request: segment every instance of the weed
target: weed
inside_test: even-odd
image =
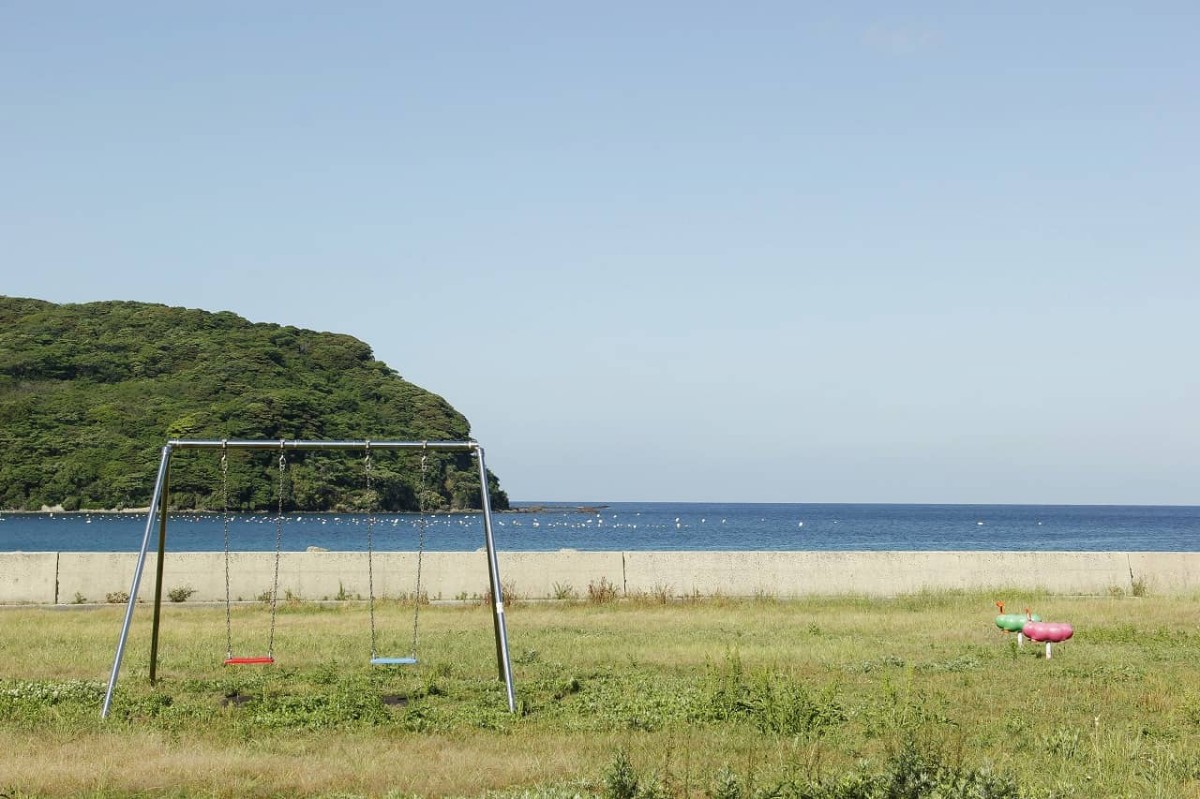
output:
[[[553,584],[552,591],[553,598],[556,600],[573,602],[577,600],[579,596],[578,590],[568,583],[556,583]]]
[[[604,781],[604,799],[636,799],[639,795],[639,778],[637,773],[624,750],[620,750],[614,757],[605,774]]]
[[[715,784],[709,795],[714,799],[741,799],[744,795],[742,783],[736,772],[726,766],[719,771],[715,779]]]
[[[77,591],[74,595],[72,602],[72,604],[84,604],[87,602],[87,598],[82,593]]]
[[[350,595],[346,591],[344,586],[339,579],[339,588],[335,598],[337,601],[342,602],[346,601],[350,599]]]
[[[588,601],[594,604],[605,604],[610,603],[616,600],[618,596],[618,590],[615,585],[608,580],[607,577],[601,577],[598,582],[589,582],[588,589]]]
[[[1131,586],[1131,593],[1133,597],[1142,598],[1147,596],[1148,587],[1145,577],[1140,577],[1133,580]]]
[[[579,693],[582,689],[582,684],[577,677],[571,676],[562,682],[553,694],[554,700],[561,700],[567,696]]]
[[[760,587],[755,587],[753,594],[753,598],[756,603],[774,604],[780,601],[779,597],[775,594],[767,589]]]
[[[524,598],[513,583],[506,581],[501,581],[501,593],[505,606],[510,608],[518,606]],[[490,607],[493,603],[492,591],[490,585],[481,596],[481,604]]]
[[[196,590],[188,586],[181,586],[168,590],[168,597],[171,602],[178,603],[182,603],[196,593]]]
[[[750,675],[746,674],[739,655],[734,651],[727,658],[726,669],[713,678],[706,705],[707,713],[717,720],[747,720],[762,732],[791,736],[813,734],[818,736],[845,720],[845,715],[830,689],[815,698],[804,684],[775,669],[761,669]]]
[[[540,652],[535,649],[528,649],[513,658],[514,662],[521,664],[532,664],[537,662],[540,658]]]
[[[106,602],[110,604],[126,604],[129,599],[129,593],[126,591],[118,591],[114,592],[106,593]]]
[[[1049,735],[1040,737],[1038,743],[1041,749],[1052,755],[1064,759],[1072,759],[1079,754],[1081,746],[1081,735],[1078,729],[1060,726]]]

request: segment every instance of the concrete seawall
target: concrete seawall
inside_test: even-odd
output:
[[[589,586],[611,585],[621,595],[642,594],[752,596],[762,594],[783,598],[810,595],[855,594],[889,596],[932,590],[1026,589],[1062,594],[1103,594],[1117,589],[1132,593],[1136,587],[1150,594],[1200,594],[1200,553],[1148,552],[904,552],[829,551],[781,552],[745,551],[646,551],[610,552],[561,550],[556,552],[502,552],[497,555],[506,592],[525,598],[551,598],[570,590],[586,598]],[[0,553],[0,603],[67,604],[80,601],[103,602],[129,589],[137,557],[135,553]],[[279,561],[279,594],[314,600],[368,596],[368,566],[365,552],[283,552]],[[486,555],[478,552],[427,552],[422,560],[422,591],[433,600],[480,597],[488,591]],[[164,565],[164,590],[193,589],[189,601],[224,601],[226,566],[222,553],[168,553]],[[234,599],[253,600],[271,589],[275,566],[273,552],[236,552],[229,559],[230,593]],[[375,596],[401,597],[415,591],[417,554],[388,552],[374,556]],[[156,556],[149,557],[139,596],[152,599]]]

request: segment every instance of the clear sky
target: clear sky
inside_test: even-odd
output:
[[[370,343],[378,358],[463,411],[513,499],[852,502],[1200,503],[1200,7],[1193,3],[976,3],[612,2],[608,3],[16,2],[0,4],[0,293],[63,302],[126,299],[233,312],[254,320],[350,334]]]

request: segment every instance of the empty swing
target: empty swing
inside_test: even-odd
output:
[[[277,513],[275,521],[275,546],[273,580],[270,595],[270,622],[266,656],[234,656],[233,649],[230,578],[230,555],[228,479],[228,459],[226,442],[222,441],[221,467],[223,503],[224,553],[226,600],[226,628],[227,650],[223,665],[266,665],[274,663],[273,648],[277,614],[277,604],[283,516],[286,458],[281,441],[278,463],[279,476]]]
[[[378,654],[374,588],[373,581],[373,531],[375,520],[372,487],[372,466],[370,444],[368,440],[364,462],[367,492],[371,506],[367,522],[368,599],[370,623],[371,647],[370,664],[382,666],[391,665],[414,665],[418,663],[417,657],[419,624],[419,610],[421,599],[421,573],[423,552],[425,541],[425,518],[422,495],[418,501],[420,512],[418,526],[419,533],[418,540],[416,579],[414,598],[412,645],[410,656],[382,656]],[[422,492],[424,488],[426,471],[426,453],[422,452],[421,460]]]

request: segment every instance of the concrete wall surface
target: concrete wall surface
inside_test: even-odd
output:
[[[888,596],[930,590],[1040,589],[1063,594],[1100,594],[1116,589],[1161,594],[1200,593],[1200,553],[1042,552],[877,552],[850,551],[610,552],[562,550],[554,552],[500,552],[498,558],[505,591],[526,598],[550,598],[571,593],[586,598],[589,587],[606,582],[622,594],[663,593],[674,596],[723,594],[727,596],[833,594]],[[137,558],[135,553],[0,553],[0,603],[100,602],[129,590]],[[376,597],[407,597],[416,591],[418,555],[411,552],[377,552],[369,564],[366,552],[283,552],[278,560],[280,594],[312,600],[368,597],[372,581]],[[426,552],[421,559],[421,591],[432,599],[480,598],[488,592],[488,562],[482,549],[472,552]],[[224,601],[227,563],[222,553],[168,553],[164,562],[163,590],[192,589],[189,601]],[[230,595],[234,600],[253,601],[271,590],[277,561],[271,552],[234,552],[228,559]],[[152,599],[157,557],[149,555],[141,583],[140,598]]]
[[[784,597],[808,594],[858,594],[887,596],[929,590],[984,590],[990,588],[1044,589],[1058,593],[1101,593],[1113,587],[1131,590],[1129,559],[1124,553],[980,552],[813,551],[797,552],[752,552],[710,553],[626,552],[626,589],[633,592],[668,588],[674,595],[722,593],[732,596],[762,594]],[[1154,580],[1175,590],[1195,589],[1200,583],[1193,571],[1190,581],[1175,571],[1166,571]],[[1164,567],[1173,560],[1164,557],[1162,562],[1145,560],[1144,567]],[[1190,557],[1193,569],[1200,564],[1199,554]]]
[[[52,604],[56,602],[56,577],[59,557],[57,552],[40,552],[38,553],[0,553],[0,603],[25,603]]]

